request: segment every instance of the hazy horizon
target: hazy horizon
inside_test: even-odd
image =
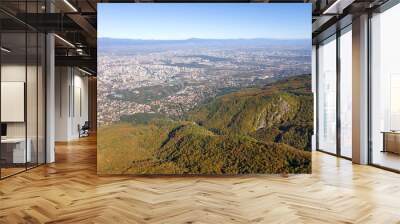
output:
[[[244,38],[236,37],[216,38],[209,38],[191,37],[183,39],[151,39],[131,38],[127,38],[111,37],[105,36],[103,37],[98,37],[98,39],[107,39],[126,40],[146,40],[144,41],[150,40],[154,40],[171,41],[175,41],[194,40],[309,40],[309,38],[283,38],[263,37]]]

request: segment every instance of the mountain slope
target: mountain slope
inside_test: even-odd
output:
[[[311,155],[310,151],[313,113],[310,75],[303,75],[289,78],[257,88],[248,88],[222,95],[203,104],[188,113],[185,120],[171,120],[155,114],[148,116],[144,114],[127,118],[119,124],[113,124],[99,129],[98,154],[99,173],[150,174],[243,174],[266,173],[311,173]]]
[[[296,148],[309,150],[311,145],[313,110],[313,98],[310,89],[310,75],[303,75],[290,78],[267,85],[262,88],[251,88],[228,94],[221,96],[210,102],[195,109],[188,115],[188,119],[192,120],[214,132],[220,134],[234,134],[249,135],[259,140],[286,143]]]
[[[156,151],[156,156],[159,161],[167,162],[175,164],[183,173],[194,174],[240,174],[263,173],[307,173],[311,172],[311,157],[310,153],[301,151],[287,145],[268,142],[261,142],[248,136],[234,135],[217,135],[198,125],[194,124],[180,127],[168,140],[161,148]]]

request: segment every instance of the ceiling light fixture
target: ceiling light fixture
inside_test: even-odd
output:
[[[78,67],[78,71],[79,70],[84,73],[90,76],[91,76],[93,75],[89,72]]]
[[[354,2],[356,0],[337,0],[332,4],[322,13],[323,15],[334,14],[339,15],[337,14],[342,14],[344,9],[346,8]]]
[[[10,53],[12,51],[6,48],[2,47],[0,48],[2,52],[3,51],[7,53]]]
[[[64,3],[68,5],[74,12],[78,12],[78,11],[68,0],[64,0]]]
[[[83,49],[79,48],[77,48],[76,51],[78,55],[83,55],[84,53]]]
[[[56,34],[53,35],[65,43],[73,48],[75,48],[75,45],[74,45],[70,42],[60,36]]]

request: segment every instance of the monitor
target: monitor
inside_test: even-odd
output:
[[[1,136],[7,136],[7,124],[5,123],[1,123]]]

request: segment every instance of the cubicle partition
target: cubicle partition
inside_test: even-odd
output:
[[[1,103],[0,108],[1,133],[0,156],[0,178],[2,179],[24,171],[37,166],[45,162],[45,60],[46,56],[45,45],[46,40],[45,34],[33,28],[4,11],[0,11],[0,45],[1,49],[0,64],[0,83],[1,95],[0,99]],[[21,2],[17,5],[23,13],[39,13],[43,10],[41,1],[27,2],[29,1]],[[13,23],[13,29],[9,29],[8,21]],[[20,13],[17,17],[21,17]]]

